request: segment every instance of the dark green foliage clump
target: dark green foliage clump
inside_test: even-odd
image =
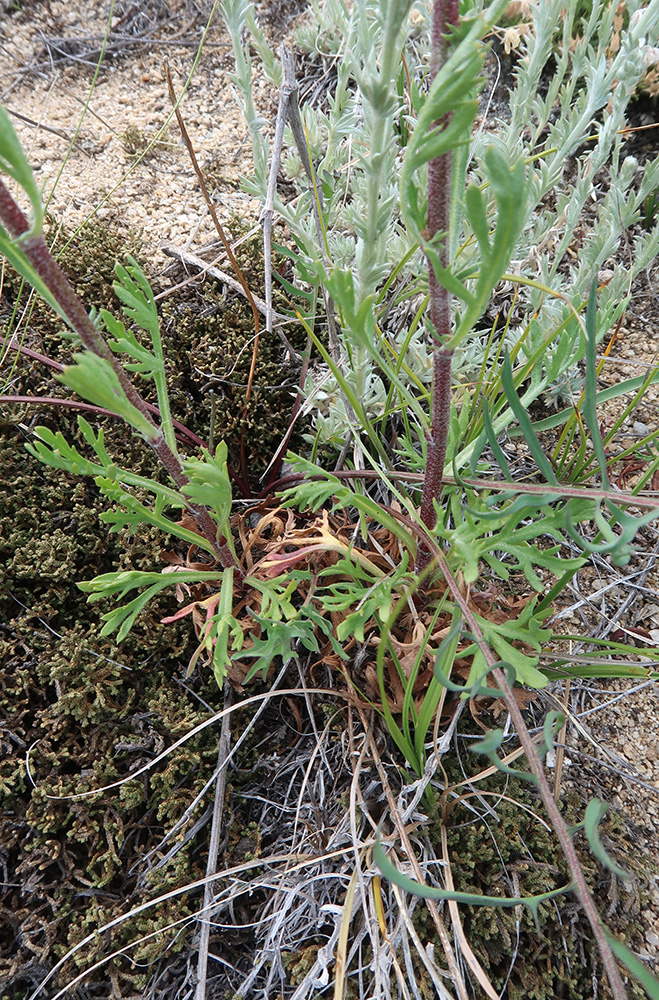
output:
[[[146,776],[110,793],[75,801],[48,799],[100,787],[147,763],[182,734],[207,717],[208,711],[175,681],[184,671],[191,649],[188,624],[163,627],[158,619],[172,610],[171,597],[152,607],[121,646],[100,637],[99,608],[88,606],[75,583],[123,563],[131,565],[131,540],[110,536],[98,517],[100,509],[94,489],[24,459],[22,434],[9,424],[1,429],[0,445],[7,478],[0,485],[0,532],[2,560],[0,583],[0,726],[0,845],[8,877],[0,898],[0,918],[11,944],[0,963],[0,983],[14,983],[22,998],[61,954],[96,927],[154,895],[157,890],[184,884],[203,875],[203,848],[196,839],[145,880],[149,868],[163,858],[167,849],[157,847],[164,833],[184,812],[208,776],[216,755],[216,733],[210,728]],[[186,897],[145,912],[138,929],[133,921],[116,931],[111,942],[116,947],[186,914]],[[171,934],[163,934],[132,953],[140,962],[153,962],[172,945]],[[158,565],[159,545],[145,537],[134,542],[138,563],[150,546],[150,565]],[[79,956],[85,966],[108,946],[99,941]],[[143,969],[131,975],[132,991],[140,990],[152,973]],[[202,694],[207,704],[220,697],[210,677]],[[35,744],[30,766],[38,787],[33,788],[25,766],[26,750]],[[199,815],[199,806],[172,843],[177,844]],[[148,864],[143,860],[155,848],[155,854]]]
[[[147,773],[107,793],[71,801],[60,797],[102,787],[144,766],[220,706],[221,695],[209,671],[200,670],[182,686],[195,641],[188,620],[164,627],[159,620],[177,609],[174,593],[165,593],[142,614],[130,636],[120,646],[100,634],[102,603],[89,605],[75,584],[116,568],[159,569],[161,552],[173,544],[155,531],[111,534],[98,517],[105,507],[94,483],[44,467],[27,455],[24,447],[33,426],[44,423],[84,449],[73,410],[13,403],[0,408],[0,776],[0,856],[4,864],[0,904],[0,984],[4,996],[23,1000],[66,951],[100,926],[148,899],[204,876],[207,825],[189,838],[207,803],[198,804],[171,840],[161,845],[164,834],[183,816],[215,767],[218,728],[210,727]],[[173,390],[173,413],[205,440],[208,436],[211,407],[204,374],[209,357],[214,379],[237,359],[231,381],[245,381],[252,353],[239,350],[254,334],[248,305],[223,300],[219,290],[209,284],[183,301],[170,299],[163,313],[163,331]],[[146,911],[83,949],[43,994],[48,996],[104,954],[151,934],[128,952],[135,965],[119,960],[93,974],[71,997],[139,995],[156,973],[175,990],[184,979],[190,935],[184,919],[198,907],[200,898],[181,895]],[[90,225],[74,238],[59,234],[60,262],[87,306],[120,312],[112,287],[115,263],[137,248],[99,224]],[[289,375],[277,367],[283,351],[278,338],[263,338],[244,439],[251,470],[269,460],[268,447],[285,428],[292,403],[289,388],[267,391],[264,385],[281,385]],[[35,300],[24,340],[25,346],[67,364],[74,349],[62,325],[45,306]],[[66,395],[47,368],[25,356],[7,355],[3,375],[12,377],[4,391],[22,395]],[[105,428],[109,450],[125,466],[147,476],[161,475],[149,450],[115,422],[90,416],[91,423]],[[220,382],[215,440],[227,434],[238,449],[244,392]],[[6,337],[28,298],[18,279],[6,273],[0,315]],[[26,769],[26,753],[31,746],[30,766],[35,788]]]

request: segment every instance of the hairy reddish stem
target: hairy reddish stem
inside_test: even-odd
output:
[[[429,302],[433,341],[433,383],[431,429],[427,439],[427,457],[420,512],[421,521],[431,531],[436,525],[435,501],[441,494],[450,418],[452,352],[443,346],[450,336],[452,320],[452,304],[450,292],[438,282],[432,263],[428,256]],[[450,151],[430,161],[428,168],[428,239],[441,235],[440,259],[443,267],[448,267],[448,240],[450,221],[452,165],[452,154]],[[450,27],[458,24],[458,0],[435,0],[433,13],[431,57],[431,83],[444,63],[446,55],[446,35]],[[430,548],[422,540],[417,550],[416,571],[421,574],[431,560]],[[437,121],[436,127],[446,126],[447,119]]]

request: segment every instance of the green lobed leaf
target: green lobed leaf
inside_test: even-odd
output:
[[[190,458],[183,460],[184,469],[190,481],[181,489],[185,496],[195,503],[208,508],[211,515],[221,530],[225,529],[231,510],[232,494],[230,478],[227,469],[227,446],[223,441],[217,446],[214,457],[204,448],[202,459]]]
[[[338,492],[344,489],[343,484],[337,478],[306,459],[288,453],[287,462],[292,465],[295,473],[302,475],[304,479],[294,486],[283,491],[279,495],[284,507],[295,507],[301,510],[310,510],[314,512],[321,508]]]
[[[175,489],[161,484],[155,480],[137,475],[114,464],[105,447],[103,430],[99,428],[98,435],[83,417],[78,416],[78,424],[83,437],[92,448],[100,460],[100,464],[88,459],[80,453],[76,447],[69,444],[60,432],[55,433],[42,425],[34,429],[35,443],[28,443],[25,448],[39,460],[53,468],[65,470],[73,474],[93,476],[102,493],[117,503],[126,503],[130,519],[139,511],[144,511],[144,517],[138,519],[136,523],[154,523],[152,509],[144,506],[125,487],[132,486],[154,495],[158,504],[158,516],[165,504],[179,509],[186,506],[186,501]],[[210,543],[193,532],[187,531],[163,517],[159,526],[192,544],[214,551]],[[107,512],[100,517],[109,521],[113,519],[113,512]],[[122,512],[116,512],[117,520]]]
[[[285,664],[296,656],[294,645],[299,640],[307,650],[318,652],[319,648],[315,633],[315,624],[311,619],[305,618],[303,607],[294,620],[283,622],[273,622],[254,614],[253,617],[261,624],[262,633],[261,637],[253,637],[253,646],[234,655],[234,659],[255,659],[254,663],[250,668],[245,678],[245,684],[262,670],[264,680],[269,668],[276,659],[281,659]]]
[[[302,578],[309,579],[309,574],[305,571],[301,573],[294,571],[288,574],[282,581],[282,577],[272,580],[266,580],[250,579],[250,586],[261,594],[261,617],[270,621],[287,621],[293,619],[297,613],[297,609],[291,601],[291,598],[297,589],[298,580]]]
[[[602,502],[598,500],[595,506],[594,519],[599,531],[599,537],[605,540],[590,542],[576,529],[574,514],[574,506],[571,501],[566,504],[564,510],[564,526],[566,531],[585,553],[609,554],[614,566],[627,566],[636,550],[634,543],[637,534],[641,527],[659,518],[659,507],[636,518],[608,500],[604,503],[613,516],[608,521],[602,513]]]
[[[540,652],[543,643],[548,642],[552,635],[551,630],[543,629],[539,620],[534,616],[535,600],[528,603],[516,619],[501,623],[494,623],[478,615],[476,617],[486,643],[498,654],[502,661],[510,664],[514,670],[516,682],[535,689],[545,688],[549,679],[538,669],[539,655],[529,654],[519,647],[531,647]],[[490,673],[491,667],[487,662],[479,644],[475,642],[463,652],[464,656],[472,655],[473,659],[467,685],[472,687]]]
[[[175,573],[165,572],[130,570],[122,570],[99,575],[92,580],[76,584],[81,591],[90,595],[88,599],[90,603],[106,597],[117,595],[121,598],[134,589],[159,583],[163,587],[180,583],[192,583],[210,580],[217,581],[222,571],[177,570]]]
[[[154,483],[156,498],[155,505],[144,503],[134,494],[125,489],[119,478],[110,478],[99,476],[94,479],[102,494],[119,506],[101,513],[100,518],[104,523],[112,525],[110,532],[116,532],[127,526],[133,534],[138,526],[148,524],[184,541],[189,545],[202,549],[214,555],[214,549],[210,542],[202,536],[165,516],[163,512],[164,503],[177,509],[186,509],[186,504],[182,496],[174,494],[174,499],[159,490],[158,484]]]
[[[89,351],[85,351],[74,356],[74,364],[66,366],[62,374],[57,376],[57,380],[76,392],[82,399],[109,410],[120,417],[147,440],[154,441],[160,434],[159,429],[129,401],[113,368],[109,361]]]
[[[202,571],[184,570],[174,573],[162,573],[131,570],[103,574],[90,581],[76,584],[81,591],[88,594],[88,602],[92,603],[104,598],[117,595],[121,598],[131,591],[139,588],[146,587],[144,591],[127,603],[102,615],[102,620],[106,622],[101,631],[101,635],[107,635],[118,630],[117,641],[121,642],[129,633],[138,615],[149,602],[154,597],[161,591],[178,583],[191,583],[209,580],[218,581],[219,571]]]
[[[232,656],[242,648],[244,636],[242,628],[232,613],[234,592],[233,587],[234,568],[229,568],[223,571],[219,602],[211,623],[203,640],[212,650],[212,660],[214,674],[218,687],[222,688],[231,662]]]
[[[100,310],[100,316],[107,331],[113,338],[108,340],[108,345],[116,354],[125,354],[133,358],[134,362],[123,361],[123,366],[128,370],[138,372],[146,377],[152,377],[156,371],[164,371],[164,364],[156,359],[152,352],[140,344],[132,331],[127,331],[125,325],[106,310]]]
[[[143,329],[150,333],[151,337],[159,343],[160,331],[157,309],[151,288],[143,272],[133,257],[129,255],[127,259],[128,263],[125,267],[118,263],[114,266],[118,281],[113,282],[113,287],[118,297],[123,303],[125,313],[131,318]]]
[[[35,443],[28,442],[25,446],[27,451],[39,460],[50,467],[67,471],[75,475],[94,475],[103,474],[106,470],[105,465],[100,465],[87,459],[73,446],[69,444],[60,432],[54,432],[44,426],[39,425],[34,429]],[[88,423],[79,417],[79,423],[84,423],[89,430],[93,434]]]

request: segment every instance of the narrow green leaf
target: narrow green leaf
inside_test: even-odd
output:
[[[469,748],[471,752],[485,755],[496,769],[505,775],[537,785],[539,781],[538,776],[530,772],[510,768],[499,758],[498,753],[504,734],[502,730],[491,730],[480,740]]]
[[[591,285],[586,315],[586,371],[583,414],[591,436],[591,440],[601,473],[603,482],[608,490],[610,487],[606,456],[597,418],[596,405],[597,373],[596,351],[597,343],[597,278],[595,277]]]
[[[25,255],[20,247],[20,243],[12,240],[4,228],[0,225],[0,255],[6,258],[18,274],[27,281],[52,309],[71,327],[71,323],[46,284]]]
[[[32,170],[7,112],[0,104],[0,169],[13,178],[26,194],[30,200],[32,217],[30,229],[21,239],[33,238],[41,233],[43,218],[43,210],[40,190],[37,184]]]
[[[507,897],[489,896],[441,889],[437,887],[425,886],[403,874],[391,863],[378,836],[374,850],[374,859],[385,878],[412,895],[426,899],[452,901],[473,906],[488,906],[500,908],[510,908],[520,905],[527,906],[537,920],[538,907],[541,903],[570,892],[572,888],[571,884],[558,889],[527,897]]]
[[[650,1000],[659,1000],[659,981],[650,970],[627,946],[612,935],[607,929],[603,927],[604,934],[615,956],[630,972],[645,990]]]
[[[633,876],[618,866],[611,858],[602,844],[599,834],[599,826],[602,819],[608,809],[608,805],[597,799],[592,799],[587,805],[583,826],[592,852],[602,865],[612,872],[620,879],[631,880]]]
[[[595,396],[596,406],[615,398],[649,387],[659,381],[659,367],[649,374],[627,379],[596,392]],[[546,418],[532,422],[532,426],[537,433],[556,428],[567,422],[574,414],[574,407],[570,406]],[[522,436],[522,429],[512,427],[508,432],[511,437]]]
[[[485,431],[485,435],[496,460],[499,465],[506,480],[513,481],[509,466],[495,434],[491,421],[487,399],[483,398],[483,420]],[[475,462],[479,456],[475,455],[472,459],[472,475],[475,470]]]
[[[558,486],[558,481],[534,431],[527,413],[518,396],[514,383],[509,355],[506,351],[501,372],[501,380],[508,403],[519,423],[524,437],[540,471],[550,484]]]

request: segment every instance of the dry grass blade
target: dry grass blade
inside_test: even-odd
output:
[[[492,984],[474,953],[466,938],[462,924],[458,906],[455,900],[449,900],[448,906],[451,917],[456,940],[459,944],[463,958],[478,981],[485,994],[492,1000],[499,1000],[498,994]],[[452,873],[447,841],[446,827],[442,822],[441,829],[442,852],[444,863],[443,871],[446,889],[451,891],[455,889]]]
[[[223,717],[218,750],[217,775],[206,875],[208,880],[217,873],[218,857],[223,826],[226,786],[226,764],[229,753],[231,740],[230,717],[228,713]],[[211,881],[207,881],[204,891],[204,910],[208,916],[201,924],[198,950],[196,1000],[205,1000],[210,934],[210,917],[212,912],[213,894]],[[227,681],[224,686],[225,707],[230,708],[232,700],[232,688]]]
[[[359,875],[359,869],[355,868],[351,877],[345,897],[339,930],[335,962],[334,1000],[343,1000],[345,993],[346,960],[348,941],[353,909],[353,903]]]
[[[252,358],[246,387],[240,439],[241,471],[244,482],[249,483],[245,449],[244,430],[256,367],[260,337],[260,322],[257,308],[246,278],[236,259],[228,239],[220,222],[213,202],[208,191],[205,179],[199,164],[179,107],[180,101],[176,97],[167,60],[165,60],[163,66],[168,85],[169,94],[180,131],[211,217],[222,243],[251,307],[254,321],[254,334]]]
[[[416,858],[406,827],[403,822],[382,764],[375,740],[371,736],[369,744],[383,787],[389,807],[391,819],[412,867],[416,879],[424,885],[424,876]],[[468,995],[466,986],[455,958],[449,935],[434,900],[425,900],[427,906],[440,939],[448,964],[450,973],[461,1000],[467,1000]]]

